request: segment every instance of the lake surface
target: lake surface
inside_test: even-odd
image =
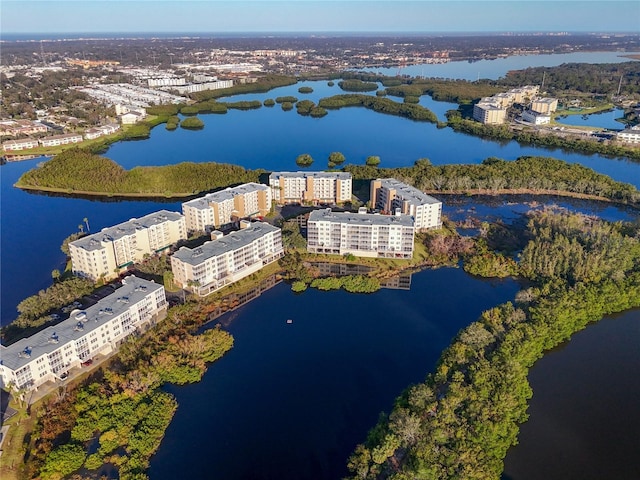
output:
[[[468,61],[459,61],[442,64],[419,64],[403,67],[400,71],[401,75],[457,79],[462,79],[472,81],[480,79],[490,79],[495,80],[506,76],[509,71],[537,67],[549,67],[558,66],[565,63],[620,63],[634,60],[624,56],[635,54],[631,52],[577,52],[573,53],[534,55],[518,55],[490,60]],[[398,73],[398,67],[382,68],[373,67],[365,70],[387,75],[394,76]]]
[[[518,286],[510,281],[493,283],[470,278],[461,271],[448,269],[414,275],[411,292],[385,290],[369,295],[308,291],[298,297],[282,284],[237,312],[229,327],[237,340],[234,349],[210,370],[201,384],[170,388],[181,404],[152,466],[152,478],[181,477],[200,478],[205,471],[219,472],[219,478],[247,478],[257,464],[268,478],[337,478],[344,473],[346,457],[374,423],[379,411],[389,410],[395,397],[409,384],[423,379],[455,332],[477,318],[480,311],[512,297]],[[117,143],[105,154],[128,169],[138,165],[164,165],[187,161],[217,161],[270,170],[296,170],[295,157],[308,152],[316,159],[312,169],[324,169],[330,151],[341,151],[350,163],[362,164],[368,155],[379,155],[385,167],[410,166],[417,158],[428,157],[434,164],[478,163],[491,155],[511,160],[523,155],[551,156],[578,163],[640,188],[640,163],[617,159],[492,142],[426,124],[355,108],[332,111],[322,119],[305,118],[276,106],[247,112],[231,111],[226,115],[202,115],[206,127],[200,131],[153,129],[150,140]],[[1,324],[14,320],[18,301],[51,285],[51,270],[65,268],[60,243],[88,218],[92,232],[164,208],[179,212],[181,202],[94,200],[27,193],[12,187],[22,173],[42,162],[42,158],[0,166],[0,262]],[[449,202],[444,195],[445,213],[462,217],[471,211],[493,218],[515,219],[530,207],[507,199],[495,204]],[[286,95],[314,99],[344,92],[323,82],[306,82],[261,94],[230,98],[263,100]],[[558,205],[615,220],[633,219],[636,214],[607,204],[580,203],[553,199]],[[421,102],[441,118],[457,105],[422,97]],[[296,91],[302,85],[312,86],[314,93],[304,96]],[[542,59],[526,56],[529,66]],[[579,61],[581,53],[561,61]],[[462,63],[455,68],[479,65]],[[503,65],[498,61],[486,61],[491,65]],[[267,421],[273,415],[281,423]],[[283,473],[282,465],[293,466]]]
[[[518,445],[511,449],[506,459],[504,480],[564,480],[568,479],[597,480],[605,479],[636,480],[640,477],[640,380],[638,373],[640,366],[640,310],[636,309],[621,314],[610,316],[574,335],[571,341],[549,353],[535,364],[528,377],[534,392],[529,408],[530,420],[521,426]]]
[[[475,279],[460,269],[445,268],[413,274],[411,290],[383,290],[367,295],[353,295],[342,291],[324,292],[311,289],[295,295],[287,284],[281,284],[240,309],[220,319],[225,324],[233,316],[228,328],[236,340],[233,349],[210,368],[200,383],[183,387],[170,386],[166,388],[177,397],[179,408],[151,465],[150,478],[157,480],[181,478],[264,479],[335,480],[346,474],[346,459],[376,421],[381,411],[389,411],[395,397],[410,384],[422,381],[456,333],[478,317],[482,310],[512,299],[519,287],[513,280],[490,281]]]

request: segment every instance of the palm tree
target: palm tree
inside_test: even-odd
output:
[[[59,280],[61,275],[60,271],[58,269],[54,269],[51,274],[54,281],[55,282]]]
[[[83,221],[85,223],[87,230],[87,232],[90,232],[90,227],[88,222],[88,218],[84,216]]]
[[[82,233],[84,232],[84,226],[83,224],[79,224],[78,227],[78,228],[81,234]]]

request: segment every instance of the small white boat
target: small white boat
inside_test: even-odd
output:
[[[292,324],[293,322],[293,320],[291,319],[287,319],[286,323],[288,324]]]

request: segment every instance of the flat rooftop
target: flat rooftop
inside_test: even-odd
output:
[[[287,171],[283,171],[279,172],[272,172],[269,176],[269,180],[276,179],[281,177],[288,178],[306,178],[310,177],[317,178],[331,178],[336,179],[347,180],[352,178],[352,174],[345,172],[326,172],[316,171],[312,172],[302,171],[291,172]]]
[[[398,197],[399,197],[403,200],[416,205],[433,204],[439,204],[443,202],[425,193],[414,187],[399,181],[393,178],[386,178],[384,179],[379,179],[382,187],[395,190]]]
[[[414,227],[414,218],[408,215],[388,215],[361,213],[339,212],[334,212],[330,209],[313,210],[309,217],[308,222],[321,221],[336,223],[341,223],[357,225],[368,225],[391,226],[399,225],[406,227]]]
[[[160,224],[169,221],[177,221],[184,216],[177,212],[173,212],[166,210],[160,210],[160,211],[149,214],[138,219],[134,218],[120,224],[110,227],[104,228],[99,232],[71,242],[70,245],[89,251],[102,248],[102,242],[111,242],[125,236],[133,235],[135,231],[148,228],[154,225]]]
[[[164,286],[131,275],[122,280],[122,286],[109,295],[85,310],[74,310],[68,319],[64,320],[55,326],[51,326],[29,337],[20,340],[7,347],[1,345],[0,350],[1,363],[15,371],[43,355],[48,354],[63,347],[67,343],[77,340],[103,325],[111,319],[119,315],[140,301],[150,293],[162,289]]]
[[[205,209],[210,208],[210,203],[219,203],[228,200],[232,200],[235,196],[258,191],[263,191],[268,190],[269,186],[251,182],[249,183],[243,184],[236,187],[230,187],[223,190],[207,194],[207,195],[182,203],[184,204],[181,205],[199,209]]]
[[[279,231],[280,229],[264,222],[254,222],[248,227],[241,230],[232,232],[218,239],[205,242],[204,244],[193,249],[182,247],[172,255],[172,258],[176,258],[185,263],[192,265],[198,265],[207,260],[238,249],[250,244],[256,240],[271,232]]]

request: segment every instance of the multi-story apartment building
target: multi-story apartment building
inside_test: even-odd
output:
[[[144,256],[162,252],[180,240],[188,238],[184,217],[179,213],[162,210],[137,219],[135,218],[112,227],[104,228],[101,232],[90,235],[69,243],[69,248],[74,274],[96,280],[101,277],[108,278],[117,276],[121,269],[142,260]]]
[[[349,254],[365,257],[396,258],[412,258],[414,247],[414,221],[411,216],[398,214],[393,216],[362,213],[344,213],[334,212],[330,209],[323,209],[311,212],[307,224],[307,248],[309,252],[314,253],[344,255]]]
[[[546,98],[538,98],[533,100],[531,104],[530,110],[538,113],[543,114],[549,115],[557,110],[558,103],[558,99],[545,97]]]
[[[39,141],[43,147],[47,147],[56,146],[74,143],[79,143],[83,141],[82,135],[78,134],[63,134],[44,138]]]
[[[167,305],[164,287],[153,282],[130,276],[123,279],[122,286],[106,297],[84,310],[74,310],[68,319],[6,347],[0,347],[1,358],[0,367],[0,381],[2,388],[12,384],[18,389],[36,389],[47,381],[55,381],[63,378],[72,368],[80,367],[81,363],[99,354],[107,354],[117,349],[124,339],[140,328],[154,323],[164,315]]]
[[[499,102],[481,102],[474,105],[473,114],[474,119],[484,124],[503,124],[506,117],[506,107],[502,107]]]
[[[292,203],[329,204],[337,204],[351,201],[352,193],[352,177],[350,173],[340,172],[299,172],[272,172],[269,177],[269,185],[273,192],[273,197],[277,204],[283,205]]]
[[[442,202],[433,197],[422,192],[416,188],[392,178],[373,180],[370,185],[371,203],[373,208],[380,209],[383,213],[392,214],[399,212],[403,214],[412,216],[414,220],[414,228],[419,231],[442,227]]]
[[[23,119],[17,120],[0,120],[0,135],[5,136],[30,135],[30,134],[45,133],[48,131],[48,127],[40,122],[39,121],[35,121]]]
[[[640,125],[637,125],[630,128],[627,128],[617,132],[616,137],[619,141],[635,144],[640,144]]]
[[[265,185],[254,183],[249,183],[208,194],[182,204],[182,210],[185,217],[188,231],[207,231],[233,222],[239,219],[257,216],[264,216],[271,210],[272,198],[271,189]]]
[[[39,143],[38,139],[25,138],[27,139],[14,140],[10,140],[2,143],[2,147],[5,152],[15,151],[19,151],[38,147]]]
[[[275,261],[283,255],[283,249],[280,229],[264,222],[242,222],[244,228],[217,239],[205,242],[202,246],[192,249],[185,247],[181,248],[171,256],[171,262],[174,281],[183,288],[187,288],[203,296],[207,295],[225,286],[235,282],[261,269],[266,265]]]

